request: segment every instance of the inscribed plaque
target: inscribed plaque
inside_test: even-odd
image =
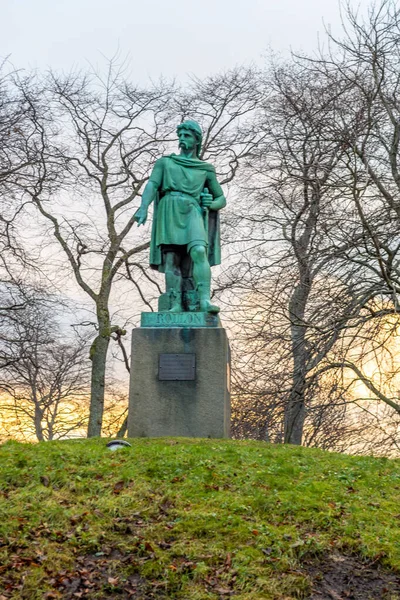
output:
[[[195,354],[159,354],[159,367],[158,376],[159,380],[169,381],[167,380],[184,381],[195,380]]]

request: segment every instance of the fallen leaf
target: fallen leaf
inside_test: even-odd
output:
[[[183,572],[192,571],[196,569],[197,568],[197,564],[191,561],[186,561],[182,563],[181,567]]]
[[[113,493],[115,494],[119,494],[122,490],[124,487],[124,481],[121,480],[114,485],[113,489]]]
[[[171,548],[171,544],[166,542],[161,541],[161,542],[158,543],[158,545],[161,549],[165,550]]]
[[[48,477],[46,476],[40,476],[40,480],[42,484],[46,487],[48,487],[50,482]]]
[[[186,477],[184,476],[178,476],[174,477],[171,481],[171,483],[174,483],[184,481]]]

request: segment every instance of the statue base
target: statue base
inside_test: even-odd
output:
[[[129,400],[128,437],[156,437],[173,436],[211,438],[226,438],[230,436],[230,357],[229,344],[225,329],[221,327],[218,315],[194,313],[142,313],[142,326],[133,330],[130,391]]]

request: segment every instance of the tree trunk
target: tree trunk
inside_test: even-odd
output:
[[[300,281],[299,285],[295,289],[289,304],[289,311],[291,322],[291,329],[293,369],[292,385],[288,401],[285,408],[284,437],[284,443],[301,445],[302,441],[303,429],[305,417],[305,399],[304,395],[306,386],[307,358],[306,339],[306,328],[304,324],[304,315],[310,287],[310,282],[307,276],[306,281]]]
[[[126,416],[116,436],[117,438],[121,438],[124,437],[127,431],[128,417]]]
[[[105,390],[106,362],[110,338],[111,327],[108,309],[106,307],[98,308],[97,312],[99,325],[99,333],[91,346],[90,357],[92,361],[91,380],[91,389],[90,408],[87,437],[97,437],[101,436],[102,423],[104,410]]]
[[[44,437],[43,433],[42,424],[41,424],[43,416],[43,412],[37,404],[35,404],[34,417],[34,423],[36,438],[37,436],[38,441],[44,441]]]
[[[302,439],[305,416],[305,404],[304,395],[305,383],[304,378],[299,374],[294,373],[293,378],[293,385],[285,411],[284,443],[301,445]]]

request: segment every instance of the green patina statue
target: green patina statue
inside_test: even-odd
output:
[[[134,216],[139,226],[147,221],[148,206],[155,200],[150,249],[150,263],[151,267],[165,273],[166,285],[166,292],[160,300],[159,309],[174,313],[198,310],[209,313],[218,313],[220,308],[212,304],[210,300],[211,266],[220,264],[220,244],[218,211],[226,205],[226,200],[217,179],[214,167],[199,158],[202,141],[202,130],[197,122],[188,120],[180,124],[177,129],[180,153],[164,156],[156,161],[150,178],[143,192],[141,206]]]

